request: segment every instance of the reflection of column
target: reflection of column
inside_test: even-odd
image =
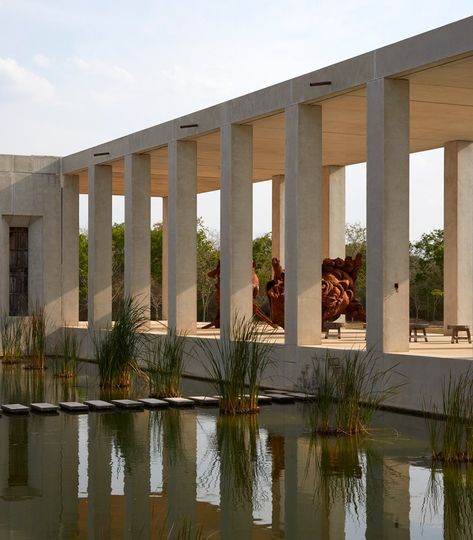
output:
[[[106,435],[102,427],[103,420],[100,413],[94,413],[89,415],[88,455],[88,538],[109,538],[111,535],[111,463],[112,441],[111,437]]]
[[[367,344],[369,348],[390,352],[409,351],[409,84],[408,80],[377,79],[368,83],[367,106],[368,110],[367,141]]]
[[[124,477],[125,521],[124,538],[128,538],[132,540],[137,538],[145,539],[150,537],[150,451],[148,424],[148,414],[133,414],[132,413],[134,435],[132,440],[133,450],[131,454],[134,462],[125,464]]]
[[[168,526],[177,528],[185,522],[189,524],[195,524],[196,520],[196,463],[197,449],[196,416],[191,412],[175,410],[170,409],[163,416],[163,491],[167,494],[168,506]]]
[[[322,161],[322,121],[321,106],[293,105],[286,110],[286,134],[285,217],[285,255],[286,259],[285,288],[285,329],[286,343],[293,345],[307,345],[321,343],[321,269],[322,241],[321,231]]]
[[[285,486],[284,500],[285,504],[284,509],[284,529],[286,538],[298,538],[298,469],[297,438],[286,436],[285,441]]]
[[[125,157],[125,248],[124,277],[125,295],[137,296],[137,300],[146,310],[146,317],[149,318],[150,300],[150,260],[151,256],[150,231],[150,156],[146,154],[141,155],[128,153]]]
[[[268,439],[268,445],[272,458],[272,480],[271,484],[272,490],[272,520],[271,529],[275,535],[283,535],[284,511],[284,506],[285,500],[284,493],[285,471],[285,438],[274,434],[269,434]]]
[[[163,197],[162,200],[163,209],[162,234],[162,319],[167,321],[168,317],[168,197]]]
[[[221,260],[221,289],[220,316],[222,329],[230,330],[232,317],[236,315],[240,317],[251,317],[252,313],[252,197],[253,151],[252,145],[253,135],[252,126],[232,125],[225,125],[221,130],[221,218],[220,222],[221,244],[220,252]]]
[[[459,324],[473,326],[473,300],[472,296],[473,260],[473,142],[454,141],[446,144],[444,156],[444,245],[444,325]]]
[[[64,175],[63,179],[62,198],[62,320],[69,325],[74,325],[78,324],[79,318],[79,177],[76,175]]]
[[[195,334],[197,318],[197,257],[196,253],[197,223],[196,219],[197,207],[197,147],[195,141],[174,141],[169,144],[168,154],[169,158],[169,171],[168,190],[169,194],[168,269],[168,324],[170,328]]]
[[[285,205],[284,198],[284,192],[285,188],[284,181],[284,175],[276,175],[272,177],[272,257],[279,258],[282,267],[284,268],[285,264],[285,253],[284,238],[285,230],[284,209]]]
[[[331,166],[323,166],[323,173],[322,224],[322,258],[344,258],[345,254],[345,167]]]
[[[78,474],[79,460],[79,449],[78,416],[64,414],[61,416],[62,426],[61,453],[61,472],[60,476],[61,488],[61,497],[62,535],[66,538],[76,538],[78,533],[78,488],[79,478]]]
[[[372,458],[366,456],[369,461],[366,488],[366,540],[373,540],[381,538],[388,540],[408,540],[410,536],[410,523],[409,519],[410,505],[409,478],[409,463],[400,463],[396,461],[376,456]]]
[[[88,181],[88,304],[88,320],[90,328],[104,328],[111,324],[112,318],[112,190],[112,167],[104,165],[89,166]]]

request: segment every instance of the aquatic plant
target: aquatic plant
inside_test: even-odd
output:
[[[12,364],[20,362],[24,356],[24,323],[22,318],[16,317],[11,317],[4,313],[0,318],[0,336],[2,351],[2,358],[3,364]]]
[[[429,431],[432,459],[448,463],[455,462],[468,462],[473,461],[473,377],[469,368],[466,372],[454,378],[450,372],[448,378],[442,384],[442,400],[440,409],[430,400],[427,404],[424,400],[424,410]]]
[[[205,356],[204,368],[212,381],[215,389],[220,397],[219,402],[220,412],[232,415],[247,413],[253,413],[258,411],[257,401],[261,379],[266,368],[271,361],[271,345],[270,338],[273,333],[265,333],[261,332],[259,323],[252,318],[234,316],[232,320],[231,331],[222,330],[220,338],[214,340],[204,339],[199,341],[199,345]]]
[[[127,295],[119,303],[115,322],[111,330],[98,331],[92,336],[95,352],[95,357],[98,363],[100,382],[100,387],[125,387],[129,386],[132,372],[143,375],[138,363],[138,356],[140,352],[140,338],[139,331],[147,320],[145,307],[133,297]]]
[[[155,398],[168,397],[177,397],[181,396],[180,387],[182,375],[185,366],[184,359],[185,333],[181,333],[171,328],[166,336],[161,336],[155,339],[149,344],[145,359],[147,370],[150,396]]]
[[[60,341],[57,353],[59,356],[59,370],[55,375],[61,378],[75,378],[77,374],[79,358],[79,352],[81,340],[79,338],[76,332],[72,328],[65,326],[60,331]]]
[[[381,406],[387,397],[395,393],[401,385],[391,384],[391,378],[394,373],[395,366],[383,370],[378,366],[374,353],[369,351],[352,350],[343,352],[340,360],[326,354],[325,358],[314,357],[312,372],[312,387],[318,397],[310,407],[307,416],[308,426],[312,434],[329,435],[335,434],[354,435],[367,432],[374,411]]]
[[[28,317],[24,319],[24,323],[26,343],[26,356],[28,357],[29,361],[26,367],[28,369],[44,369],[45,365],[46,345],[46,332],[47,322],[43,305],[36,304]]]

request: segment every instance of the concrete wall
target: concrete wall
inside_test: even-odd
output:
[[[30,307],[36,304],[44,305],[49,323],[50,332],[61,325],[61,197],[60,164],[59,158],[46,156],[38,156],[0,155],[0,313],[9,313],[9,228],[16,226],[29,228],[28,290]]]

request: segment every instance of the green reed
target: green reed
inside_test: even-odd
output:
[[[11,317],[4,313],[0,318],[0,337],[2,350],[3,362],[5,364],[13,364],[21,362],[22,359],[25,353],[25,341],[24,337],[25,327],[24,320],[21,318]]]
[[[142,374],[138,361],[138,357],[140,353],[140,336],[139,332],[147,320],[145,307],[134,298],[126,295],[120,302],[117,311],[115,322],[111,330],[98,331],[92,336],[95,352],[95,357],[98,363],[100,382],[100,387],[129,387],[132,373]]]
[[[60,331],[60,340],[57,352],[60,358],[59,370],[55,375],[61,378],[74,378],[77,376],[79,360],[79,353],[81,341],[78,336],[75,330],[72,328],[65,326]]]
[[[258,412],[257,402],[260,383],[265,370],[271,361],[271,351],[270,334],[265,334],[261,332],[259,323],[252,318],[234,316],[231,325],[231,332],[223,329],[219,339],[203,339],[198,343],[206,358],[204,367],[213,383],[215,390],[220,395],[219,405],[221,413],[233,415]]]
[[[185,350],[185,341],[186,334],[178,332],[174,329],[169,329],[168,335],[156,338],[149,344],[145,359],[148,376],[149,388],[150,396],[155,398],[168,397],[178,397],[181,395],[180,388],[182,376],[185,366],[184,358]]]
[[[28,317],[24,319],[25,334],[26,342],[26,356],[28,357],[29,361],[26,367],[29,369],[44,369],[45,365],[47,322],[44,307],[36,304]]]

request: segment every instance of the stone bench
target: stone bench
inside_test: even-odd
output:
[[[451,343],[458,343],[459,338],[460,339],[468,339],[468,342],[471,343],[471,338],[470,327],[467,325],[448,325],[446,329],[451,330]],[[458,333],[461,332],[465,332],[467,336],[459,336]]]
[[[427,324],[429,323],[420,323],[414,322],[409,324],[409,341],[411,341],[412,337],[414,338],[414,342],[417,342],[418,332],[418,331],[422,332],[425,342],[429,342],[426,334],[426,330],[429,325]]]
[[[337,332],[337,338],[341,340],[341,330],[345,325],[344,323],[340,322],[328,322],[323,325],[323,330],[325,333],[325,339],[328,339],[330,331],[331,330],[336,330]]]

